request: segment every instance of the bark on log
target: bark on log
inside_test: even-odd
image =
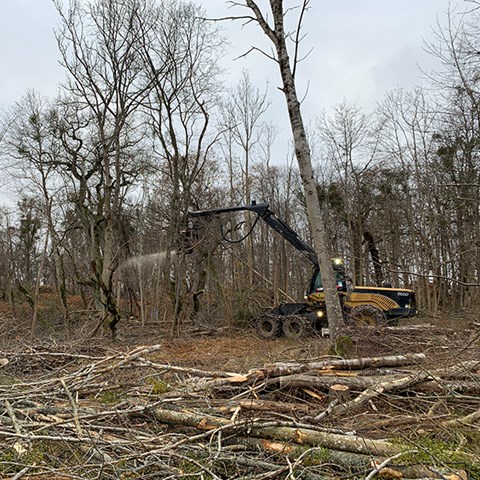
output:
[[[409,466],[396,466],[389,468],[393,471],[399,472],[402,476],[401,478],[427,479],[458,480],[468,480],[467,473],[463,470],[455,470],[439,467],[434,468],[421,465],[413,465]]]
[[[329,415],[346,414],[344,413],[350,414],[355,411],[360,407],[364,405],[372,399],[385,392],[407,388],[412,385],[423,381],[431,375],[427,372],[422,372],[410,375],[405,377],[388,382],[383,382],[368,388],[362,392],[359,396],[349,402],[342,404],[340,404],[330,409]]]
[[[480,360],[472,360],[468,361],[465,361],[452,365],[437,369],[432,372],[437,376],[445,378],[467,378],[471,377],[472,372],[480,369]]]
[[[427,467],[419,464],[413,465],[390,465],[384,468],[380,471],[378,476],[390,478],[403,478],[401,479],[413,478],[417,479],[424,478],[432,479],[467,480],[466,473],[462,470],[453,471],[449,469],[436,468],[437,474]],[[347,469],[360,472],[364,472],[382,463],[385,459],[384,457],[361,454],[335,450],[328,450],[323,447],[320,461],[323,463],[335,464]],[[289,455],[292,458],[297,458],[306,452],[304,447],[297,447],[289,443],[271,442],[264,440],[260,440],[253,438],[241,438],[236,437],[234,440],[236,444],[252,448]]]
[[[218,371],[210,371],[204,370],[188,367],[182,367],[169,364],[161,364],[140,358],[136,360],[135,359],[135,363],[142,367],[150,367],[157,370],[164,371],[169,371],[177,373],[180,373],[196,377],[218,378],[222,378],[229,379],[242,376],[240,374],[232,372]]]
[[[353,390],[363,390],[372,387],[381,383],[386,383],[405,378],[405,374],[401,376],[397,375],[393,376],[389,375],[376,377],[372,376],[324,376],[302,375],[293,375],[280,377],[268,380],[268,385],[277,385],[281,388],[284,387],[307,388],[319,388],[328,389],[337,384],[345,385]],[[429,380],[414,386],[415,392],[432,393],[438,393],[453,392],[475,394],[480,393],[480,381],[444,381],[441,377],[434,380]],[[435,377],[436,372],[432,372]]]
[[[442,422],[443,427],[444,426],[451,427],[461,427],[470,426],[478,420],[480,419],[480,409],[479,409],[474,412],[470,414],[460,418],[452,419]]]
[[[329,449],[371,455],[388,456],[399,453],[398,447],[385,440],[375,440],[353,435],[344,435],[317,431],[308,429],[288,427],[263,427],[257,428],[248,423],[231,423],[229,419],[185,411],[170,410],[159,408],[154,408],[149,412],[157,421],[171,425],[192,427],[201,430],[210,430],[231,425],[232,429],[240,430],[243,435],[249,435],[255,437],[323,447]]]
[[[411,377],[417,375],[417,373],[412,373],[409,375],[389,375],[376,377],[372,376],[341,376],[331,375],[327,376],[299,375],[294,375],[284,376],[268,380],[268,385],[277,385],[281,388],[285,387],[306,388],[316,388],[329,389],[334,385],[340,384],[350,388],[352,390],[364,390],[368,388],[372,388],[378,385],[387,385],[392,384],[391,388],[388,388],[384,391],[399,389],[403,388],[403,380]],[[430,380],[419,385],[415,385],[414,390],[424,392],[444,392],[450,388],[453,390],[459,390],[462,388],[473,390],[480,390],[480,384],[473,382],[444,382],[440,377],[435,380]],[[423,379],[429,379],[430,375],[435,376],[435,370],[430,374],[427,372],[422,372]],[[406,383],[404,387],[411,387],[411,383]],[[421,378],[417,381],[422,382]]]
[[[191,393],[203,391],[212,389],[216,389],[230,387],[234,386],[236,384],[241,384],[245,383],[249,380],[247,376],[240,375],[236,375],[225,378],[216,378],[204,382],[200,382],[191,386],[187,387],[184,391],[186,393]]]
[[[431,372],[424,371],[386,381],[382,378],[383,381],[375,385],[369,386],[357,397],[349,402],[334,406],[332,404],[327,410],[329,415],[334,415],[344,413],[351,413],[359,408],[375,397],[386,392],[404,389],[423,382],[428,379],[434,378],[437,383],[441,383],[441,376],[447,376],[462,374],[466,374],[477,368],[480,362],[476,361],[465,361],[454,365],[430,371]],[[372,380],[370,376],[362,379],[368,382]],[[321,418],[323,414],[320,414],[317,419]],[[354,377],[356,381],[361,377]],[[350,377],[349,380],[354,380]]]
[[[233,444],[252,449],[283,454],[288,455],[292,458],[296,458],[305,453],[305,447],[295,445],[290,442],[289,443],[248,437],[235,437],[225,441],[227,445]],[[364,471],[372,466],[372,461],[381,461],[385,457],[373,457],[370,455],[334,450],[329,450],[321,446],[322,450],[321,461],[332,463],[350,469]],[[319,448],[314,446],[312,448]]]
[[[230,404],[220,409],[230,412],[234,412],[238,407],[245,410],[250,410],[274,412],[285,413],[290,413],[294,412],[307,414],[311,408],[308,404],[282,402],[265,400],[255,399],[248,399],[236,403]]]
[[[445,381],[434,380],[428,381],[416,386],[415,391],[426,393],[437,393],[454,392],[464,394],[476,395],[480,395],[480,380],[474,381]]]
[[[215,460],[229,462],[236,465],[240,465],[248,467],[252,474],[258,468],[269,471],[271,473],[260,478],[279,478],[278,476],[283,473],[287,472],[291,469],[288,464],[283,466],[262,461],[256,458],[249,458],[236,455],[234,456],[228,456],[224,454],[220,454]],[[304,470],[301,474],[301,478],[307,480],[325,480],[325,477]],[[239,480],[250,480],[257,477],[250,474],[248,476],[236,477]]]
[[[341,384],[355,390],[362,390],[377,385],[381,382],[390,382],[396,379],[405,377],[382,377],[381,381],[375,377],[354,377],[324,376],[302,375],[290,375],[272,379],[267,382],[270,384],[278,384],[279,388],[287,387],[306,388],[311,387],[328,389],[335,385]]]
[[[249,372],[252,376],[275,377],[301,373],[317,370],[358,370],[367,368],[382,367],[402,366],[421,363],[425,361],[426,356],[422,353],[379,357],[370,357],[355,359],[347,359],[327,360],[319,362],[295,363],[278,363],[267,365],[263,368],[259,370]]]

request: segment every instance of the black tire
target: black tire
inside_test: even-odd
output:
[[[267,339],[273,338],[278,336],[280,328],[280,324],[278,319],[274,316],[270,315],[264,315],[256,319],[255,324],[255,328],[257,333],[260,338]]]
[[[385,315],[381,310],[374,306],[370,305],[361,305],[352,309],[350,316],[350,320],[354,325],[359,327],[370,326],[378,327],[386,325],[386,319]]]
[[[312,335],[314,333],[314,329],[312,323],[310,319],[306,317],[298,315],[291,315],[287,316],[283,319],[282,330],[285,337],[291,339],[297,339],[308,336]]]

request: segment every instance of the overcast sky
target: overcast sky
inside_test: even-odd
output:
[[[427,70],[434,66],[434,60],[424,52],[423,42],[433,40],[432,30],[438,21],[443,24],[449,4],[458,11],[467,8],[464,0],[313,0],[303,28],[307,36],[303,42],[305,52],[312,48],[312,53],[301,66],[298,75],[301,94],[305,92],[307,81],[309,86],[308,95],[304,105],[307,120],[313,118],[317,112],[330,108],[346,99],[368,109],[384,97],[385,92],[397,87],[411,88],[423,81],[418,64]],[[44,95],[54,96],[64,71],[58,66],[58,55],[53,30],[59,20],[51,0],[0,0],[1,9],[0,24],[0,108],[6,109],[21,97],[27,88],[34,88]],[[250,71],[252,80],[262,90],[268,79],[274,109],[287,117],[281,94],[276,88],[279,84],[277,67],[258,54],[252,54],[245,58],[234,61],[235,57],[246,51],[253,45],[264,47],[268,44],[260,31],[252,26],[241,28],[240,22],[224,22],[225,35],[233,46],[223,60],[223,65],[230,73],[227,78],[228,83],[234,84],[243,67]],[[222,0],[199,0],[211,18],[244,13],[242,8],[227,8],[227,2]],[[295,0],[285,0],[285,5],[296,4]]]

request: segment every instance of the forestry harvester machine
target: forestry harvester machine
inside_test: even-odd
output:
[[[313,265],[313,273],[305,297],[305,301],[300,303],[283,303],[256,319],[256,330],[261,338],[271,338],[283,335],[291,338],[300,337],[312,332],[324,332],[328,327],[324,290],[317,256],[313,248],[304,242],[292,228],[274,214],[267,203],[253,202],[249,205],[228,207],[189,212],[190,223],[187,232],[190,241],[198,238],[198,232],[202,227],[202,217],[206,222],[214,216],[232,212],[249,211],[257,215],[309,260]],[[344,262],[340,259],[333,259],[333,268],[346,323],[361,325],[379,326],[389,324],[396,324],[400,318],[413,317],[416,313],[415,293],[413,290],[387,287],[367,286],[352,286],[345,274]]]

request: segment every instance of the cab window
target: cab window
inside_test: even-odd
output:
[[[334,271],[336,280],[337,289],[340,290],[344,290],[346,286],[345,283],[345,274],[343,270],[335,269],[334,267]],[[320,272],[318,272],[315,278],[314,286],[314,290],[317,292],[323,290],[323,281]]]

